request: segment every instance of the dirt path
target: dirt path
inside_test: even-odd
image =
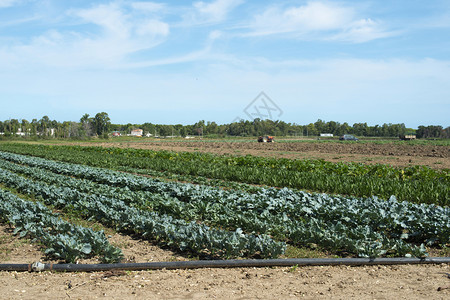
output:
[[[104,147],[116,147],[144,149],[159,150],[199,152],[205,152],[218,154],[247,155],[282,158],[297,159],[322,159],[333,162],[358,162],[368,164],[376,164],[378,163],[401,167],[420,165],[428,166],[435,169],[439,169],[450,168],[450,147],[443,146],[423,145],[380,144],[370,143],[353,144],[335,143],[317,143],[299,142],[264,144],[260,143],[238,142],[203,142],[199,141],[191,142],[175,142],[165,141],[161,142],[153,141],[139,142],[113,143],[112,142],[95,144]],[[92,146],[92,143],[80,144],[76,145]]]
[[[0,299],[7,299],[195,299],[376,299],[448,299],[450,295],[450,265],[426,265],[418,266],[406,265],[404,266],[378,266],[356,267],[341,266],[325,267],[208,269],[186,270],[129,271],[118,271],[83,273],[56,273],[0,272]],[[162,249],[147,241],[135,239],[125,235],[115,234],[109,240],[122,248],[128,262],[140,262],[186,260],[187,259],[171,251]],[[6,226],[0,226],[0,249],[13,249],[10,253],[0,253],[0,263],[31,263],[39,260],[46,263],[38,247],[11,235]],[[99,263],[94,260],[85,260],[80,263]]]
[[[73,273],[32,273],[0,272],[0,291],[2,299],[95,299],[99,298],[114,299],[279,299],[449,299],[450,280],[446,274],[450,271],[448,265],[424,266],[406,266],[392,266],[348,267],[344,266],[326,267],[277,268],[170,270],[127,272]]]

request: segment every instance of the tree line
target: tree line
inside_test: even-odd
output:
[[[11,119],[3,121],[0,121],[0,134],[5,137],[14,136],[26,136],[48,138],[46,137],[65,138],[70,138],[91,137],[96,136],[107,137],[109,133],[111,124],[110,119],[107,113],[101,112],[92,117],[88,114],[84,114],[81,118],[79,122],[67,121],[61,122],[54,120],[50,120],[49,116],[44,116],[40,119],[33,119],[31,122],[25,119]]]
[[[59,122],[55,120],[50,120],[47,115],[39,119],[34,119],[30,122],[26,120],[11,119],[0,122],[0,135],[5,136],[28,136],[65,138],[108,137],[114,130],[123,134],[128,134],[134,129],[142,129],[144,133],[153,136],[196,136],[200,135],[213,137],[238,136],[258,136],[263,135],[286,136],[318,136],[322,133],[328,133],[338,136],[345,134],[353,134],[357,136],[386,137],[398,137],[399,135],[416,134],[418,138],[450,138],[450,127],[444,128],[438,125],[420,126],[416,129],[408,128],[402,123],[398,124],[386,123],[382,125],[370,126],[366,123],[355,123],[351,126],[346,122],[342,123],[331,121],[316,120],[316,122],[303,125],[281,121],[255,119],[251,121],[246,120],[225,124],[201,120],[191,125],[184,125],[180,124],[172,125],[154,124],[149,122],[142,124],[112,124],[107,112],[101,112],[92,117],[88,114],[84,114],[78,122],[69,121]]]
[[[405,124],[395,124],[389,123],[381,125],[370,126],[366,123],[354,123],[352,126],[345,122],[341,123],[333,121],[326,122],[320,119],[314,123],[303,125],[281,121],[255,119],[252,121],[246,120],[242,120],[228,124],[219,125],[215,122],[206,122],[203,120],[191,125],[162,125],[149,123],[139,124],[111,125],[114,130],[122,132],[129,132],[134,129],[140,128],[146,133],[158,136],[185,136],[189,135],[194,136],[200,135],[209,136],[259,136],[263,135],[286,136],[318,136],[322,133],[330,133],[336,136],[340,136],[344,134],[353,134],[357,136],[378,137],[397,137],[401,135],[416,134],[418,138],[450,138],[450,127],[444,128],[441,126],[420,126],[417,130],[410,128],[406,128]]]

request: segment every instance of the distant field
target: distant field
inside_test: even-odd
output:
[[[406,167],[418,165],[425,166],[435,169],[450,169],[450,146],[446,140],[436,141],[431,140],[409,141],[374,139],[355,142],[350,141],[306,139],[277,138],[275,143],[257,143],[255,138],[196,139],[183,139],[179,138],[169,139],[142,138],[132,137],[120,137],[107,140],[95,139],[84,141],[58,140],[51,139],[47,140],[28,141],[25,143],[39,144],[72,145],[112,147],[176,151],[181,152],[185,151],[192,152],[212,153],[222,155],[237,155],[241,156],[250,155],[268,157],[296,159],[321,159],[332,162],[354,162],[366,164],[385,164],[397,167]]]
[[[343,144],[353,143],[366,144],[364,143],[387,144],[410,145],[427,145],[450,146],[450,139],[420,139],[408,141],[402,141],[395,137],[390,138],[370,137],[358,137],[359,141],[355,142],[351,141],[340,141],[338,137],[283,137],[279,137],[275,136],[276,143],[326,143],[330,142],[337,143],[345,143]],[[193,136],[188,138],[183,138],[179,137],[173,138],[136,137],[127,136],[123,136],[119,137],[111,137],[105,141],[117,143],[131,142],[136,143],[161,142],[178,142],[182,141],[193,142],[215,142],[234,143],[238,142],[243,143],[251,143],[256,142],[257,137],[234,137],[214,138]],[[41,143],[65,143],[69,142],[94,143],[102,143],[106,140],[96,138],[79,140],[63,139],[34,139],[28,140],[21,138],[14,138],[13,141],[25,141]],[[9,140],[5,139],[5,143]]]

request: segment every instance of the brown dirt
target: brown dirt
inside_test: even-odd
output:
[[[322,142],[305,142],[271,143],[264,144],[255,142],[212,142],[190,141],[175,142],[165,141],[161,142],[153,141],[146,141],[144,142],[108,143],[99,143],[98,145],[106,147],[116,147],[159,150],[199,152],[206,152],[218,154],[247,155],[282,158],[297,159],[322,159],[334,162],[358,162],[368,164],[385,164],[400,167],[419,165],[428,166],[435,169],[450,169],[450,147],[446,146],[420,145],[397,144],[393,143],[386,144],[366,143],[354,143],[348,144],[344,143]],[[92,146],[92,144],[87,143],[80,145]]]
[[[98,298],[115,299],[284,299],[424,299],[448,299],[450,282],[446,274],[450,271],[448,265],[429,265],[425,266],[392,266],[348,267],[344,266],[330,267],[300,267],[293,271],[289,268],[253,268],[181,270],[169,270],[126,272],[66,273],[58,274],[46,272],[42,273],[34,273],[0,272],[0,290],[3,299],[94,299]]]
[[[149,241],[136,238],[119,233],[115,233],[107,236],[112,245],[119,247],[122,251],[124,255],[124,262],[182,261],[187,259],[179,254],[169,250],[162,249]],[[17,236],[12,236],[12,229],[7,226],[0,224],[0,263],[28,263],[38,261],[49,263],[58,263],[58,261],[46,258],[39,246],[26,239],[21,239]],[[98,259],[81,259],[77,263],[101,263]]]
[[[324,267],[268,268],[204,269],[190,270],[118,271],[83,273],[56,273],[0,272],[0,299],[94,299],[98,298],[115,299],[203,299],[208,298],[227,299],[323,299],[327,298],[340,299],[448,299],[450,295],[450,265],[399,266],[377,266],[355,267],[342,266]],[[114,234],[109,240],[122,248],[128,262],[140,262],[186,260],[186,258],[167,250],[162,249],[147,241],[133,239],[127,235]],[[5,226],[0,226],[1,251],[7,248],[14,249],[8,253],[0,253],[0,263],[31,263],[37,261],[47,262],[38,247],[11,235],[10,230]],[[79,263],[98,263],[94,260],[86,260]]]

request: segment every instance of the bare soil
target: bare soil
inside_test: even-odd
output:
[[[172,299],[330,299],[448,299],[450,295],[450,266],[446,264],[440,265],[367,266],[355,267],[344,266],[322,267],[254,268],[175,270],[137,271],[116,271],[81,273],[57,273],[47,272],[37,273],[0,271],[0,299],[9,299]],[[187,258],[168,250],[162,249],[148,241],[135,239],[125,235],[113,234],[110,238],[111,243],[120,246],[125,254],[126,262],[142,262],[187,260]],[[0,226],[0,263],[58,262],[46,260],[39,248],[28,241],[14,237],[6,226]],[[79,263],[99,263],[94,260],[84,260]]]
[[[308,299],[449,299],[450,281],[446,275],[449,271],[448,265],[430,265],[417,267],[407,266],[353,267],[340,266],[332,267],[309,267],[299,268],[294,271],[289,268],[257,268],[178,270],[169,270],[122,272],[70,273],[32,273],[0,272],[0,290],[2,299],[166,299]]]
[[[241,155],[251,155],[269,157],[296,159],[322,159],[333,162],[358,162],[366,164],[385,164],[400,167],[419,165],[427,166],[436,169],[446,169],[450,168],[450,147],[446,146],[397,144],[393,143],[384,144],[368,143],[359,143],[306,142],[265,143],[249,142],[213,142],[191,141],[146,141],[144,142],[134,142],[118,143],[110,142],[97,144],[100,146],[158,150],[201,152],[205,152],[218,154]],[[87,143],[80,145],[92,146],[92,144]]]

